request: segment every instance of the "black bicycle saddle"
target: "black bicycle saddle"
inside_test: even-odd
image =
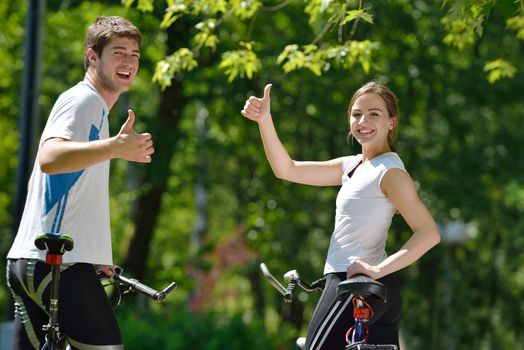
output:
[[[368,277],[364,275],[356,275],[346,280],[339,283],[337,287],[336,296],[337,300],[341,300],[347,297],[352,294],[356,296],[360,296],[365,297],[372,295],[376,297],[384,303],[388,302],[387,301],[387,292],[386,288],[383,284]]]
[[[47,250],[51,254],[63,255],[66,251],[70,251],[74,248],[74,243],[72,237],[68,235],[62,234],[57,234],[48,233],[37,236],[34,242],[36,247],[40,250]]]

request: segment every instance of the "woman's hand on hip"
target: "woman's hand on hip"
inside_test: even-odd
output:
[[[347,267],[347,277],[348,279],[356,275],[360,274],[365,275],[375,280],[381,277],[379,268],[375,266],[371,265],[361,259],[357,259]]]

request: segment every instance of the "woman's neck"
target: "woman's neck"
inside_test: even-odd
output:
[[[371,149],[373,148],[368,148],[363,146],[362,148],[363,162],[365,162],[377,157],[381,155],[386,153],[391,152],[391,150],[389,146],[377,148]]]

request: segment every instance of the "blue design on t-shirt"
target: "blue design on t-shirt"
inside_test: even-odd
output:
[[[61,224],[63,219],[67,202],[68,194],[85,170],[85,169],[75,172],[59,174],[46,174],[45,179],[45,190],[44,197],[45,201],[44,206],[44,213],[47,215],[57,204],[57,208],[53,222],[51,232],[60,232],[61,228]],[[102,127],[105,111],[103,111],[102,120],[100,124],[100,129],[93,124],[91,126],[89,137],[89,141],[99,140],[101,127]]]

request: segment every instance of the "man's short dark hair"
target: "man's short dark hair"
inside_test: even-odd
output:
[[[88,29],[86,35],[84,42],[84,67],[87,72],[89,66],[89,62],[87,56],[87,51],[89,47],[99,56],[101,56],[103,50],[110,41],[115,38],[128,38],[135,41],[140,47],[142,39],[142,35],[136,26],[129,21],[119,16],[100,16],[95,21]]]

